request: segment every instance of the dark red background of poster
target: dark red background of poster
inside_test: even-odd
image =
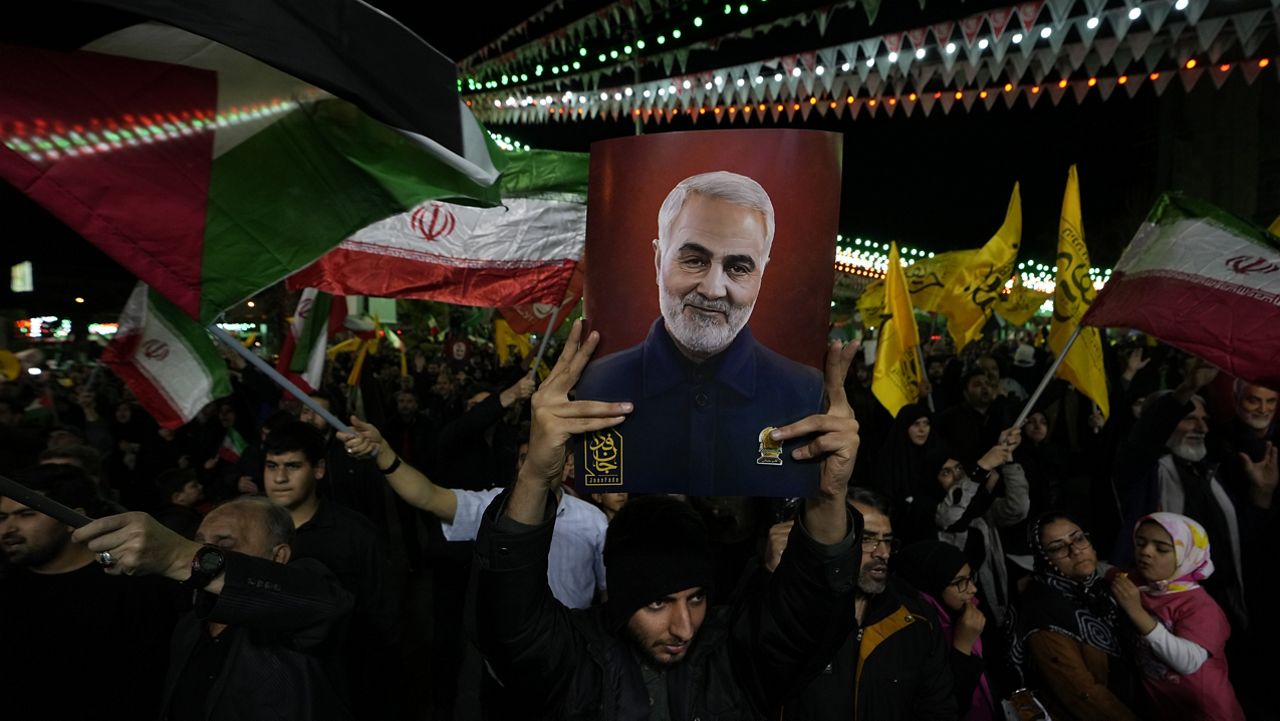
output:
[[[751,177],[761,184],[774,204],[776,231],[758,300],[748,325],[761,344],[798,362],[822,369],[827,335],[834,275],[833,263],[840,197],[842,135],[822,131],[758,129],[663,133],[602,141],[592,145],[586,238],[587,275],[585,285],[586,314],[590,328],[601,332],[601,342],[594,355],[598,358],[642,342],[652,322],[660,316],[652,241],[658,236],[657,215],[663,201],[677,182],[697,173],[725,170]]]

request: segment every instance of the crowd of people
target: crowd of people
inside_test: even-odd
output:
[[[632,405],[574,400],[571,393],[596,342],[574,330],[545,380],[476,347],[465,361],[413,352],[404,374],[395,356],[371,356],[354,389],[337,363],[311,400],[353,426],[342,431],[230,355],[234,391],[179,430],[160,429],[109,373],[84,361],[0,385],[1,472],[96,521],[74,530],[10,497],[0,497],[0,672],[12,718],[65,718],[106,709],[129,718],[434,719],[991,719],[1035,707],[1055,719],[1272,719],[1279,714],[1268,688],[1278,625],[1266,602],[1276,597],[1277,392],[1233,379],[1171,348],[1126,337],[1108,345],[1110,415],[1060,380],[1051,382],[1020,425],[1016,419],[1051,359],[1027,334],[978,341],[957,354],[940,341],[928,349],[926,394],[891,417],[870,391],[871,369],[852,344],[833,344],[826,369],[827,410],[778,429],[776,438],[805,439],[797,452],[822,464],[821,492],[811,500],[590,494],[574,487],[572,437],[621,423]]]

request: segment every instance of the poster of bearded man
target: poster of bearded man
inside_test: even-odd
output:
[[[588,328],[601,333],[601,342],[575,390],[576,399],[633,402],[634,410],[620,426],[583,436],[577,449],[575,485],[579,491],[790,497],[813,495],[818,484],[818,463],[792,459],[791,451],[812,439],[773,440],[770,431],[824,411],[822,366],[828,331],[840,193],[841,135],[832,133],[790,130],[728,130],[660,134],[603,141],[592,145],[587,217],[585,302]]]

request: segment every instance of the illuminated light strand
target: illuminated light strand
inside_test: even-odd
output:
[[[208,111],[184,111],[180,113],[155,113],[147,115],[124,114],[120,117],[67,126],[63,122],[31,121],[32,132],[27,132],[28,123],[15,122],[0,137],[5,147],[37,163],[53,162],[61,159],[98,155],[182,138],[279,116],[295,110],[302,103],[292,100],[275,100],[247,106],[234,107],[215,113]]]

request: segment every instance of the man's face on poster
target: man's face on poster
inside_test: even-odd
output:
[[[685,355],[700,362],[726,349],[747,323],[756,302],[768,257],[765,220],[760,211],[692,192],[668,230],[667,237],[654,241],[655,259],[660,306],[667,330]]]

